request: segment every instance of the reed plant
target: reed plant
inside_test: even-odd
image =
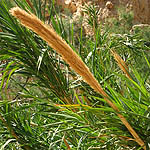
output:
[[[0,2],[0,42],[1,80],[0,90],[1,94],[0,99],[0,123],[1,133],[0,143],[1,149],[39,149],[43,150],[54,149],[109,149],[113,150],[126,149],[149,149],[149,74],[141,72],[137,69],[136,60],[130,47],[127,46],[125,40],[126,35],[113,35],[108,32],[102,32],[99,27],[95,28],[94,38],[89,39],[83,36],[83,29],[74,37],[73,29],[64,25],[59,10],[55,8],[55,1],[48,1],[26,0],[16,0],[8,4],[6,1],[2,0]],[[150,67],[149,56],[145,50],[146,46],[132,42],[132,47],[136,47],[148,68]],[[121,44],[125,45],[121,52]],[[138,41],[138,36],[133,37]],[[12,8],[15,4],[18,7]],[[74,44],[74,40],[79,41]],[[135,35],[127,35],[130,37]],[[79,52],[76,48],[79,47]]]

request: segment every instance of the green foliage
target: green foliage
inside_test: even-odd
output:
[[[85,83],[81,79],[62,59],[52,48],[37,35],[24,27],[15,19],[9,14],[9,10],[13,5],[17,5],[23,9],[29,10],[37,16],[48,25],[51,24],[57,33],[64,38],[69,45],[78,53],[107,93],[111,97],[111,101],[115,103],[125,117],[146,145],[149,150],[150,129],[149,125],[150,119],[150,100],[150,82],[149,73],[150,65],[148,52],[150,49],[145,43],[146,38],[142,36],[140,32],[123,34],[130,29],[128,25],[122,30],[102,30],[97,23],[97,11],[94,6],[86,7],[86,11],[93,14],[89,19],[89,23],[95,30],[95,39],[85,37],[82,28],[78,32],[74,33],[74,24],[70,24],[69,21],[65,24],[63,18],[59,16],[59,8],[55,7],[54,1],[48,1],[32,0],[33,9],[25,0],[15,0],[12,4],[4,0],[0,0],[0,28],[2,32],[0,32],[0,76],[1,74],[0,83],[0,149],[6,149],[45,150],[70,149],[75,150],[106,149],[110,150],[131,149],[141,149],[139,145],[134,141],[132,136],[120,120],[113,109],[109,107],[105,100],[99,94],[94,91]],[[127,78],[121,71],[110,52],[111,49],[115,50],[123,59],[128,64],[129,70],[133,80]],[[131,16],[127,14],[122,15],[121,25],[128,22],[132,26]],[[115,27],[120,26],[115,24]]]
[[[98,23],[98,16],[100,12],[99,11],[97,8],[97,6],[93,5],[95,4],[88,6],[87,4],[84,9],[85,14],[88,14],[89,16],[89,18],[87,20],[88,24],[93,28],[96,30],[97,29],[99,24]]]
[[[117,11],[118,16],[113,18],[106,19],[106,22],[105,29],[106,27],[108,31],[109,30],[114,33],[118,33],[123,34],[127,33],[128,34],[131,29],[133,25],[133,17],[134,19],[133,13],[132,11],[128,11],[127,13],[126,9],[122,6],[118,8],[118,13]]]

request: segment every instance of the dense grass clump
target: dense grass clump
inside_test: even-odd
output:
[[[90,16],[87,21],[92,28],[94,33],[91,37],[86,37],[83,28],[77,28],[76,25],[62,18],[59,7],[56,8],[54,1],[30,0],[15,0],[10,3],[5,0],[1,0],[0,3],[0,102],[0,126],[1,130],[0,137],[0,148],[5,149],[46,150],[68,149],[75,150],[106,149],[114,150],[149,149],[150,134],[149,125],[150,119],[149,115],[150,95],[150,78],[149,74],[150,66],[149,27],[142,31],[138,29],[132,30],[132,13],[123,15],[120,11],[121,20],[112,20],[116,22],[109,27],[109,22],[104,25],[98,24],[97,17],[98,10],[93,6],[85,7],[86,13]],[[17,6],[20,8],[11,8]],[[124,23],[124,29],[121,28]]]

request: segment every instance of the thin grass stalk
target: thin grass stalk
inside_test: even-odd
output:
[[[31,7],[34,12],[35,12],[35,10],[32,3],[31,4],[30,0],[26,0],[26,1],[30,7]]]
[[[64,142],[67,148],[67,150],[71,150],[71,148],[69,144],[68,143],[64,137]]]
[[[116,105],[109,100],[109,97],[102,88],[101,86],[89,70],[88,68],[80,58],[65,41],[58,35],[56,33],[53,29],[47,26],[40,20],[34,15],[30,13],[31,14],[29,14],[23,10],[17,7],[10,9],[10,13],[21,21],[22,25],[32,30],[36,33],[44,40],[63,57],[63,58],[72,68],[74,70],[80,75],[81,75],[86,82],[97,92],[101,94],[109,105],[116,111],[118,116],[121,120],[122,122],[135,139],[136,142],[146,150],[146,148],[144,143],[142,140],[134,130],[124,117],[125,116],[121,115],[119,110]]]

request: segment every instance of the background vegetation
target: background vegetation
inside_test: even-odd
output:
[[[19,150],[23,149],[28,150],[56,150],[61,149],[82,150],[99,149],[101,150],[142,149],[137,143],[113,110],[105,101],[101,95],[97,93],[88,85],[83,81],[81,77],[72,70],[53,49],[36,34],[21,25],[9,12],[10,8],[16,5],[27,11],[31,11],[33,13],[46,24],[51,25],[55,30],[74,50],[83,60],[103,88],[106,93],[111,97],[111,101],[117,105],[123,115],[134,129],[145,144],[147,149],[149,149],[150,141],[150,71],[150,59],[149,27],[144,30],[137,29],[131,32],[133,14],[119,12],[120,18],[112,20],[104,25],[98,23],[96,15],[97,11],[95,7],[86,7],[85,12],[90,15],[88,22],[93,29],[94,36],[86,37],[83,28],[77,26],[69,21],[73,17],[69,14],[67,19],[63,18],[59,7],[54,5],[54,1],[30,0],[15,0],[11,2],[8,0],[0,0],[0,94],[0,150]],[[110,50],[115,51],[126,63],[128,67],[128,72],[131,78],[127,77],[116,62]],[[82,17],[79,22],[82,23]]]

